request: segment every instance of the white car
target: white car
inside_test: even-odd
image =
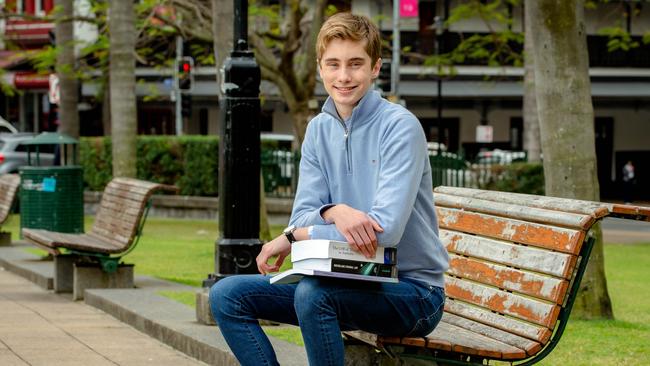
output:
[[[526,161],[527,156],[525,151],[513,151],[496,149],[489,151],[482,151],[477,154],[476,162],[480,164],[510,164],[517,161]]]

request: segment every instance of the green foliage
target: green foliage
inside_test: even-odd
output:
[[[112,156],[111,152],[112,146],[110,138],[92,138],[82,137],[80,140],[79,149],[80,161],[83,168],[84,184],[87,189],[94,191],[102,191],[106,185],[112,179]]]
[[[183,194],[190,195],[199,195],[216,196],[218,193],[218,162],[219,150],[218,139],[214,137],[204,136],[185,136],[179,139],[184,152],[183,157],[184,173],[179,179],[177,184],[181,187]]]
[[[218,192],[218,139],[213,136],[138,136],[137,141],[137,177],[141,179],[178,186],[182,195],[207,196],[216,196]],[[84,183],[88,190],[102,191],[107,183],[112,179],[111,141],[109,137],[89,138],[85,137],[80,139],[80,158],[84,171]]]
[[[472,0],[464,3],[460,3],[452,8],[449,18],[445,20],[445,29],[457,22],[469,19],[480,19],[489,30],[488,34],[474,34],[461,40],[457,47],[453,51],[436,56],[430,56],[426,58],[424,64],[428,66],[449,66],[468,63],[479,64],[486,64],[493,67],[508,65],[523,66],[523,55],[517,48],[524,43],[524,33],[516,33],[511,30],[513,20],[506,5],[519,6],[522,1],[514,0],[503,1],[499,0],[487,2],[487,1]]]
[[[518,162],[506,165],[491,165],[492,172],[490,180],[481,188],[485,189],[509,192],[524,193],[540,195],[544,195],[544,177],[542,164],[538,164]]]
[[[627,51],[634,48],[638,48],[640,45],[640,43],[632,38],[631,34],[621,27],[619,25],[614,27],[607,27],[603,28],[598,31],[599,34],[608,36],[609,39],[607,44],[609,52],[620,50]]]

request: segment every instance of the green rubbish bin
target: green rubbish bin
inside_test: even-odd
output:
[[[83,172],[81,166],[75,164],[77,140],[69,136],[58,133],[43,133],[24,143],[28,151],[28,166],[24,166],[19,169],[21,179],[20,194],[20,228],[46,229],[52,231],[68,233],[82,233],[84,229],[83,184]],[[61,152],[60,166],[40,166],[41,161],[40,155],[47,146],[51,147],[58,146]],[[68,144],[73,148],[72,159],[67,159]],[[32,152],[36,154],[32,160]]]

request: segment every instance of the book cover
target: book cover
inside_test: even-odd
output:
[[[397,278],[391,277],[371,276],[347,273],[322,271],[298,268],[294,268],[280,273],[270,278],[270,284],[289,284],[299,282],[302,277],[307,276],[317,276],[335,278],[350,280],[355,280],[390,283],[397,283],[399,282]]]
[[[388,264],[397,264],[397,253],[396,248],[390,248],[378,247],[374,258],[368,258],[361,254],[351,249],[350,245],[346,242],[314,239],[315,240],[308,240],[298,241],[292,244],[291,255],[292,262],[313,258],[336,258],[350,260]]]
[[[363,261],[355,261],[336,258],[309,258],[293,262],[293,268],[310,269],[314,270],[336,272],[357,274],[369,276],[394,277],[397,277],[397,269],[396,265]]]

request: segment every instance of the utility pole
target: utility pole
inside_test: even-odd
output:
[[[261,79],[261,71],[252,51],[248,49],[248,0],[234,0],[234,49],[224,63],[223,70],[222,91],[224,95],[220,106],[222,115],[220,130],[219,157],[219,237],[215,245],[215,272],[203,281],[203,287],[209,287],[217,281],[229,275],[257,273],[256,258],[260,251],[262,243],[259,238],[260,172],[260,109],[259,90]]]
[[[393,31],[392,48],[393,46],[392,55],[391,82],[391,97],[394,98],[394,102],[399,102],[399,80],[400,76],[399,72],[400,66],[400,47],[401,49],[400,40],[400,16],[399,12],[400,2],[399,0],[393,0]]]
[[[179,85],[179,73],[178,66],[181,62],[183,54],[183,39],[179,34],[176,38],[176,60],[174,66],[174,77],[173,90],[175,101],[175,131],[177,136],[183,135],[183,121],[181,111],[181,102],[182,98],[181,91]]]

